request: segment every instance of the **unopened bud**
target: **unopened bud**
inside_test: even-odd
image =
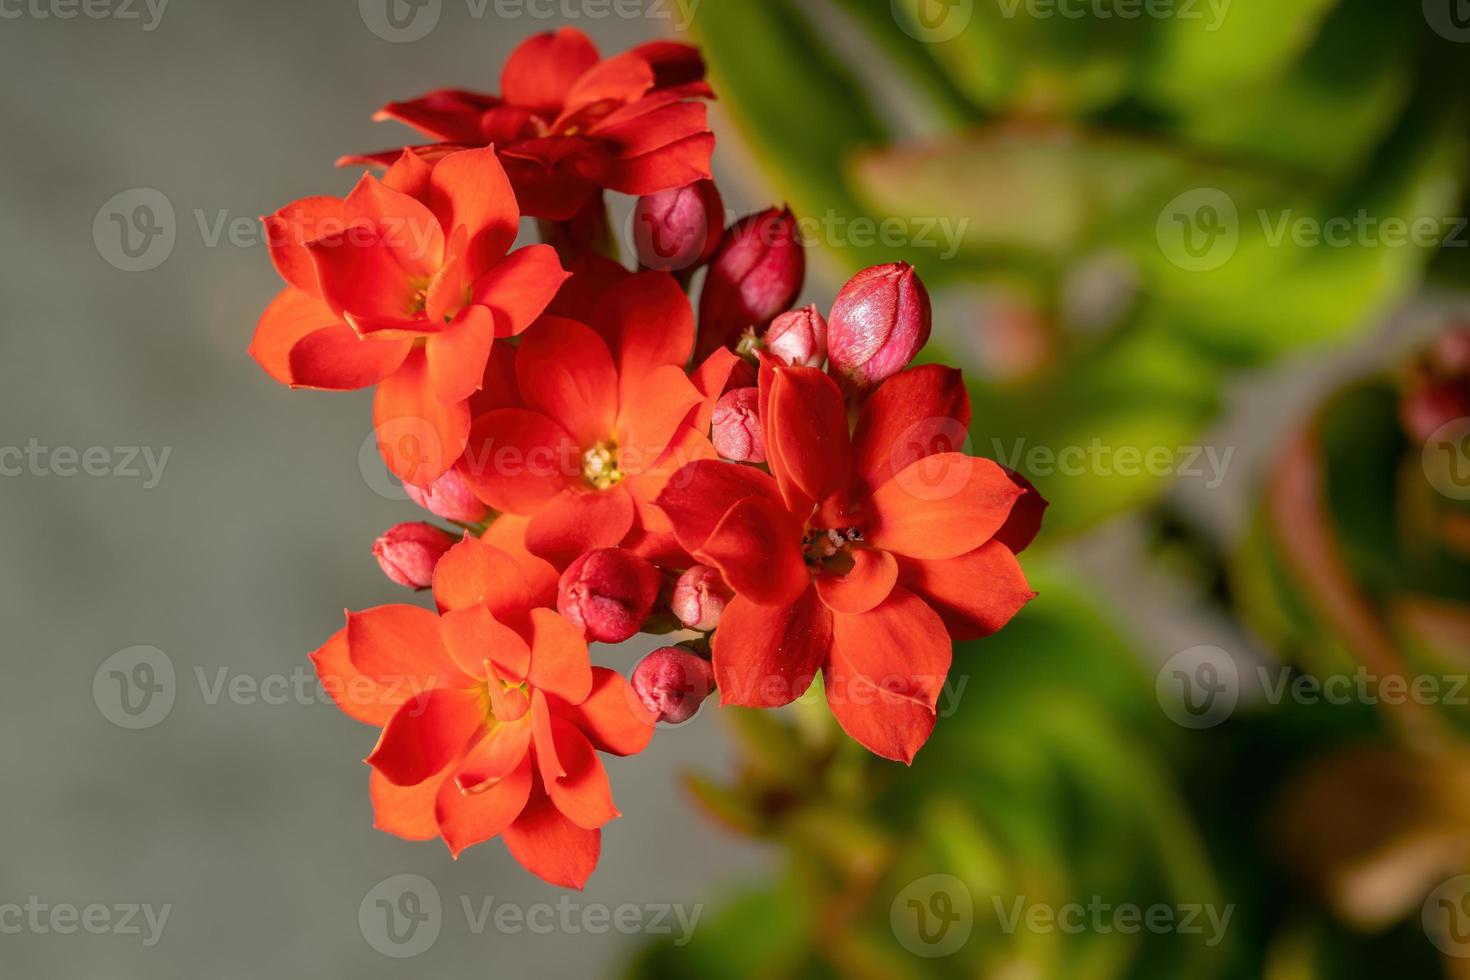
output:
[[[640,264],[648,268],[668,272],[680,272],[693,269],[709,261],[719,248],[724,233],[724,212],[721,197],[713,181],[701,180],[683,187],[669,189],[639,199],[633,213],[633,238]]]
[[[929,339],[932,323],[931,302],[924,286],[908,263],[894,263],[867,268],[852,278],[839,293],[828,318],[829,371],[859,391],[868,390],[905,368]]]
[[[457,541],[454,537],[430,524],[418,522],[396,524],[377,539],[373,546],[373,553],[386,576],[397,584],[416,589],[426,589],[432,584],[433,572],[439,560]]]
[[[475,495],[457,467],[452,467],[425,489],[409,483],[404,483],[404,489],[409,498],[419,506],[444,519],[477,525],[490,515],[490,509]]]
[[[766,349],[792,366],[821,367],[827,356],[828,323],[813,304],[804,308],[783,313],[774,320],[766,332],[764,339]]]
[[[690,720],[714,687],[713,669],[710,662],[680,647],[663,647],[648,654],[635,668],[631,680],[633,688],[645,707],[661,721],[676,724]]]
[[[1413,367],[1400,406],[1400,416],[1406,432],[1418,443],[1428,442],[1439,429],[1470,416],[1470,328],[1454,327],[1444,332],[1430,349]]]
[[[752,386],[727,391],[716,403],[711,420],[711,442],[721,457],[736,462],[762,463],[766,460],[758,408],[760,391]]]
[[[682,573],[674,586],[671,602],[672,612],[686,628],[706,632],[713,631],[717,626],[724,611],[733,594],[723,581],[717,570],[709,566],[697,565]]]
[[[739,220],[729,229],[711,265],[701,294],[699,340],[695,357],[701,361],[719,347],[732,345],[747,328],[762,329],[781,313],[789,309],[801,291],[805,276],[805,250],[799,239],[796,220],[790,210],[771,209]]]
[[[636,635],[649,616],[662,582],[662,575],[648,561],[623,548],[605,548],[587,552],[575,560],[562,575],[559,582],[557,609],[573,625],[583,629],[588,639],[600,642],[620,642]]]

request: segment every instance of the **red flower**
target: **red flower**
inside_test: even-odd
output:
[[[432,165],[406,152],[381,181],[366,174],[346,198],[316,197],[299,200],[266,218],[272,261],[288,285],[263,314],[251,346],[251,354],[276,381],[296,387],[347,390],[377,385],[374,415],[379,444],[390,469],[405,481],[426,487],[446,471],[463,450],[471,419],[467,399],[480,388],[494,340],[520,333],[543,311],[567,276],[551,247],[533,244],[506,255],[518,232],[519,212],[505,175],[492,150],[468,150],[448,155]]]
[[[526,332],[516,352],[514,369],[521,406],[493,409],[476,419],[461,468],[474,491],[496,510],[530,517],[525,539],[529,550],[562,569],[587,550],[623,545],[651,560],[669,550],[681,555],[665,518],[652,504],[673,473],[689,461],[714,455],[707,439],[709,396],[684,372],[694,340],[693,314],[684,293],[670,275],[648,272],[629,276],[603,294],[595,327],[562,317],[546,316]]]
[[[932,365],[913,369],[888,379],[866,402],[850,437],[844,400],[835,382],[817,368],[776,366],[769,359],[760,370],[761,413],[770,472],[722,461],[697,461],[684,470],[657,502],[670,519],[680,544],[702,563],[717,568],[736,595],[724,611],[713,640],[713,662],[723,704],[776,707],[801,696],[820,669],[831,709],[845,731],[876,754],[908,763],[933,730],[936,703],[951,663],[951,643],[997,631],[1033,596],[1014,555],[1035,535],[1040,508],[1016,506],[1027,491],[994,462],[944,450],[963,441],[970,408],[958,371]]]
[[[625,756],[642,750],[652,736],[653,722],[621,676],[611,670],[591,667],[582,634],[550,609],[530,607],[522,582],[522,569],[508,554],[474,539],[465,539],[440,560],[433,582],[440,615],[415,606],[385,606],[349,614],[347,625],[312,656],[321,680],[346,714],[383,729],[368,760],[377,827],[414,841],[441,837],[456,857],[469,847],[500,835],[522,866],[555,885],[581,888],[595,868],[600,850],[600,827],[618,815],[597,750]]]
[[[631,195],[647,195],[709,177],[714,138],[707,125],[706,107],[693,99],[712,97],[697,49],[672,42],[649,43],[604,61],[588,36],[569,27],[527,38],[510,57],[502,71],[500,97],[457,89],[440,89],[408,102],[389,103],[374,118],[403,122],[437,142],[414,150],[431,157],[469,146],[494,145],[512,181],[523,212],[541,218],[567,220],[581,210],[601,187]],[[398,151],[342,158],[339,164],[392,163]]]

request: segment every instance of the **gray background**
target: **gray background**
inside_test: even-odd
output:
[[[208,241],[219,217],[252,219],[302,195],[346,192],[356,174],[331,168],[338,153],[388,147],[408,131],[368,119],[378,105],[447,84],[495,90],[501,63],[516,42],[558,21],[470,15],[465,0],[445,0],[439,26],[417,43],[389,43],[368,30],[354,0],[172,0],[153,31],[139,1],[140,19],[35,16],[50,0],[7,1],[0,24],[0,100],[4,100],[3,283],[6,324],[0,335],[1,446],[168,448],[162,482],[149,490],[144,477],[25,474],[0,478],[0,596],[7,648],[0,692],[0,903],[173,903],[160,943],[145,949],[140,935],[0,934],[0,974],[10,977],[568,976],[614,974],[641,939],[613,934],[472,934],[459,902],[554,903],[561,893],[522,872],[497,841],[472,850],[456,864],[441,843],[406,843],[373,830],[363,764],[376,734],[325,704],[207,697],[221,670],[257,682],[310,669],[305,655],[342,624],[341,611],[409,598],[382,577],[368,551],[374,535],[417,509],[376,493],[381,468],[360,468],[358,451],[370,431],[370,395],[293,393],[272,383],[245,355],[256,317],[280,285],[256,239]],[[689,768],[723,769],[727,752],[714,713],[705,713],[634,760],[609,762],[622,818],[605,831],[602,863],[579,904],[698,903],[719,892],[718,883],[760,875],[774,857],[717,831],[685,798],[678,775]],[[428,877],[445,906],[440,937],[421,957],[395,961],[376,952],[359,932],[358,905],[379,881],[405,872]],[[161,723],[135,732],[113,725],[93,701],[93,676],[107,657],[137,644],[162,649],[176,670],[176,705]],[[161,191],[176,212],[176,245],[156,269],[122,272],[101,256],[92,228],[103,202],[133,187]],[[665,18],[577,19],[607,54],[671,30]],[[731,151],[722,150],[722,180],[732,207],[758,207],[769,193],[730,180]],[[638,651],[602,651],[604,663],[627,669]]]

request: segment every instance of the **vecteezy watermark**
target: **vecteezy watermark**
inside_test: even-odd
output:
[[[1196,646],[1174,655],[1163,665],[1156,678],[1156,691],[1161,708],[1172,721],[1186,728],[1203,729],[1221,724],[1233,714],[1242,698],[1245,679],[1251,678],[1263,704],[1400,706],[1404,705],[1462,707],[1470,705],[1470,674],[1376,674],[1361,666],[1350,673],[1336,673],[1324,677],[1303,673],[1286,666],[1256,665],[1253,671],[1243,672],[1234,657],[1221,647]]]
[[[994,458],[1009,469],[1044,478],[1056,475],[1135,478],[1144,476],[1202,480],[1207,489],[1216,489],[1222,485],[1235,454],[1235,447],[1195,446],[1112,446],[1095,437],[1088,445],[1073,445],[1061,447],[1027,446],[1025,439],[1016,439],[1009,445],[994,437],[992,447]]]
[[[188,675],[193,684],[180,687],[178,674],[170,656],[154,646],[138,646],[126,648],[105,659],[93,676],[93,699],[103,717],[120,727],[136,731],[160,725],[171,713],[182,691],[197,692],[198,701],[209,708],[226,704],[240,707],[399,706],[435,684],[434,676],[407,675],[355,675],[345,680],[333,674],[321,676],[304,664],[289,671],[255,675],[237,672],[224,665],[210,669],[196,665]]]
[[[675,946],[684,947],[692,938],[703,910],[702,904],[656,903],[623,903],[615,905],[579,901],[567,894],[561,895],[555,903],[517,903],[498,900],[492,895],[460,894],[454,904],[469,934],[479,936],[492,932],[502,935],[556,935],[605,934],[672,936]],[[392,958],[410,958],[426,952],[438,940],[448,917],[439,891],[429,879],[414,873],[387,878],[370,888],[359,905],[358,920],[362,936],[375,951]]]
[[[0,19],[7,20],[31,19],[36,20],[72,20],[80,17],[91,20],[114,20],[126,22],[140,21],[144,32],[151,32],[159,26],[169,0],[0,0]]]
[[[1470,417],[1453,420],[1440,427],[1426,441],[1422,451],[1421,462],[1428,481],[1439,493],[1453,500],[1470,500]]]
[[[967,943],[973,931],[974,919],[974,904],[972,892],[960,878],[946,874],[933,874],[918,879],[905,886],[894,898],[890,906],[890,927],[897,941],[912,954],[926,958],[939,958],[953,954]]]
[[[1470,3],[1465,0],[1422,0],[1423,11],[1427,22],[1436,33],[1448,40],[1459,43],[1470,43]]]
[[[1470,875],[1460,875],[1441,884],[1426,899],[1421,912],[1421,922],[1426,934],[1435,947],[1448,956],[1459,958],[1470,958]]]
[[[499,22],[527,19],[565,23],[645,19],[665,22],[680,34],[688,30],[702,0],[463,0],[467,15],[476,22],[490,17]],[[359,13],[365,26],[380,39],[395,43],[408,43],[423,39],[438,26],[443,12],[443,0],[358,0]]]
[[[1223,941],[1234,911],[1233,903],[1220,906],[1209,903],[1154,903],[1145,906],[1127,902],[1115,903],[1100,896],[1092,896],[1087,901],[1056,904],[1030,902],[1024,895],[1004,900],[1001,896],[992,896],[991,901],[996,918],[1003,932],[1013,934],[1021,931],[1040,934],[1060,933],[1066,935],[1106,935],[1111,934],[1134,935],[1142,933],[1200,936],[1207,947],[1216,947]]]
[[[94,446],[80,448],[72,446],[45,446],[33,437],[23,446],[0,446],[0,477],[73,478],[79,476],[96,478],[143,479],[143,489],[153,489],[160,484],[172,447]]]
[[[1328,248],[1470,248],[1470,217],[1422,215],[1412,217],[1375,215],[1366,209],[1326,218],[1299,213],[1289,208],[1273,211],[1262,207],[1255,212],[1265,246],[1278,249],[1289,244],[1301,249]],[[1239,210],[1233,198],[1218,188],[1199,188],[1180,195],[1164,206],[1156,223],[1156,236],[1161,251],[1170,262],[1186,271],[1206,272],[1221,268],[1237,254],[1242,232]]]
[[[127,272],[149,271],[161,265],[173,251],[177,236],[176,216],[171,201],[162,192],[152,188],[141,187],[123,190],[112,196],[98,209],[93,222],[93,239],[99,254],[114,267]]]
[[[1221,28],[1234,0],[992,0],[1006,19],[1014,19],[1019,16],[1042,20],[1057,18],[1076,20],[1135,20],[1144,19],[1161,20],[1204,21],[1204,31],[1212,33]]]
[[[927,43],[942,43],[958,37],[969,25],[973,19],[977,0],[890,0],[892,16],[901,29],[917,40]]]
[[[140,936],[143,947],[152,948],[160,941],[172,909],[171,903],[156,906],[146,903],[90,903],[80,906],[67,902],[51,903],[31,894],[24,902],[0,902],[0,934],[70,935],[82,932],[93,935]]]

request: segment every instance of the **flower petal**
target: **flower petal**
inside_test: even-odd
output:
[[[521,766],[528,756],[532,732],[531,717],[527,715],[513,722],[492,725],[483,738],[467,753],[454,775],[454,781],[461,792],[473,793],[480,789],[488,788],[487,784],[509,775]]]
[[[963,451],[970,422],[970,401],[960,371],[939,365],[925,365],[904,371],[887,379],[872,393],[860,412],[853,439],[854,490],[860,497],[871,493],[915,460],[938,453]]]
[[[628,475],[637,475],[650,469],[661,459],[683,421],[702,400],[702,396],[681,368],[663,365],[645,374],[643,387],[630,394],[630,400],[624,400],[618,413],[615,426],[620,470]]]
[[[309,333],[293,346],[288,357],[293,387],[343,391],[360,389],[380,383],[400,368],[412,348],[412,341],[405,339],[365,339],[349,326],[340,322],[334,326]]]
[[[505,255],[517,237],[520,216],[513,190],[493,147],[453,152],[437,162],[430,173],[428,203],[443,229],[466,229],[468,236],[468,250],[466,254],[469,276],[475,278],[486,272]]]
[[[580,728],[597,750],[620,756],[633,755],[645,749],[654,734],[655,721],[626,680],[616,671],[601,667],[592,667],[592,686],[587,697],[578,705],[552,698],[553,713],[568,720]]]
[[[479,306],[470,306],[461,311],[446,330],[429,338],[425,346],[430,382],[435,396],[441,404],[449,405],[467,400],[480,388],[495,337],[494,321],[488,310]]]
[[[597,49],[585,34],[572,28],[564,27],[554,32],[543,33],[529,38],[516,48],[505,64],[501,76],[501,95],[507,103],[541,111],[559,111],[576,81],[601,60]]]
[[[466,849],[503,833],[525,810],[530,797],[533,783],[531,758],[527,753],[509,774],[472,792],[464,792],[456,779],[444,779],[435,798],[434,813],[439,830],[452,855],[457,859]]]
[[[596,868],[600,852],[601,830],[586,830],[573,823],[554,805],[537,778],[529,800],[523,812],[502,834],[509,851],[524,868],[557,887],[581,889]]]
[[[465,751],[470,741],[483,727],[485,718],[482,702],[477,693],[462,689],[436,688],[416,694],[402,705],[383,729],[377,745],[366,761],[397,786],[414,785],[428,779]]]
[[[488,308],[495,315],[496,335],[500,337],[517,336],[526,330],[547,308],[570,275],[562,266],[554,250],[548,245],[534,244],[518,249],[494,264],[471,285],[471,302]]]
[[[686,294],[674,277],[664,272],[644,271],[628,277],[609,290],[602,299],[594,326],[607,340],[618,366],[622,398],[625,404],[641,389],[649,372],[658,367],[671,366],[684,370],[691,355],[694,341],[694,314]]]
[[[374,826],[380,830],[408,840],[432,840],[441,833],[435,815],[435,799],[441,787],[446,781],[444,772],[412,786],[398,786],[389,781],[380,771],[373,769],[370,776],[370,796],[374,813]]]
[[[736,593],[758,604],[784,606],[794,601],[809,588],[810,575],[802,554],[802,526],[781,506],[762,497],[747,497],[729,509],[694,556],[719,569],[723,578]]]
[[[466,686],[469,682],[443,647],[437,618],[431,611],[415,606],[397,604],[381,606],[347,614],[346,632],[350,662],[354,669],[387,691],[394,692],[392,704],[401,704],[413,695],[438,686]]]
[[[902,585],[923,598],[942,618],[953,640],[959,642],[991,635],[1007,623],[1036,593],[1031,589],[1013,552],[998,539],[988,542],[973,551],[958,557],[936,561],[903,559],[899,562]]]
[[[771,368],[768,397],[762,399],[766,451],[771,470],[794,512],[806,499],[818,504],[845,488],[849,473],[851,453],[844,399],[835,382],[818,368],[781,366]]]
[[[540,608],[531,611],[531,662],[526,678],[531,687],[574,704],[583,702],[590,693],[593,680],[587,644],[580,631],[574,627],[553,610]]]
[[[612,438],[617,417],[617,375],[611,355],[600,337],[590,328],[575,321],[544,316],[524,336],[517,353],[516,368],[519,388],[528,407],[560,423],[581,448],[590,448]]]
[[[461,469],[473,491],[486,503],[498,510],[521,515],[533,515],[580,476],[581,448],[561,424],[540,413],[524,409],[501,409],[486,413],[474,421]]]
[[[742,499],[755,496],[780,504],[782,498],[774,480],[762,470],[721,460],[695,460],[675,472],[656,500],[656,505],[666,514],[681,545],[692,554],[701,547],[730,508]]]
[[[444,473],[462,454],[468,441],[470,426],[468,403],[462,402],[447,405],[440,402],[433,391],[424,350],[413,349],[399,370],[378,385],[374,403],[375,430],[379,449],[389,470],[403,481],[426,487]]]
[[[606,772],[589,741],[576,726],[554,715],[551,720],[551,731],[556,744],[556,755],[564,774],[550,778],[544,768],[541,773],[547,792],[558,809],[577,826],[590,830],[599,828],[620,815],[613,802],[610,785]]]
[[[935,723],[935,708],[951,663],[951,643],[938,614],[913,594],[899,587],[879,607],[859,615],[833,614],[832,652],[824,675],[828,703],[844,731],[877,755],[908,764],[926,741]]]
[[[823,606],[813,588],[788,606],[760,606],[738,595],[726,607],[713,639],[713,666],[722,704],[755,707],[776,707],[787,704],[805,692],[827,657],[832,638],[832,614]]]
[[[485,541],[468,536],[446,552],[434,570],[433,590],[436,603],[441,610],[455,610],[482,604],[500,622],[515,625],[529,602],[520,565],[511,556]]]
[[[530,650],[524,639],[513,629],[497,620],[485,606],[472,605],[447,611],[440,618],[440,632],[442,642],[459,669],[470,678],[483,679],[487,677],[485,661],[491,660],[497,676],[518,679],[526,676],[530,660]]]
[[[271,262],[278,273],[290,285],[310,295],[319,295],[316,267],[303,243],[344,228],[343,203],[338,197],[314,196],[295,201],[263,219]]]
[[[512,558],[519,568],[528,606],[554,606],[556,597],[559,574],[554,566],[529,552],[525,544],[525,537],[530,518],[513,514],[501,514],[494,519],[482,537],[482,541],[504,552]]]
[[[1000,531],[1022,491],[996,462],[959,453],[940,453],[912,462],[870,496],[866,537],[867,543],[893,552],[898,556],[932,560],[950,558],[972,551]]]
[[[385,686],[372,677],[361,672],[350,660],[347,628],[343,628],[332,635],[321,648],[310,655],[322,688],[345,714],[359,721],[379,727],[383,726],[411,692],[407,685]]]
[[[633,527],[634,507],[628,491],[623,485],[616,485],[606,490],[585,490],[569,488],[547,501],[531,519],[526,532],[527,550],[562,570],[585,551],[618,545]]]
[[[815,585],[822,600],[828,608],[838,613],[855,614],[866,612],[884,601],[892,591],[898,579],[898,563],[890,553],[876,548],[858,548],[852,552],[853,566],[845,576],[819,574],[815,579]]]

